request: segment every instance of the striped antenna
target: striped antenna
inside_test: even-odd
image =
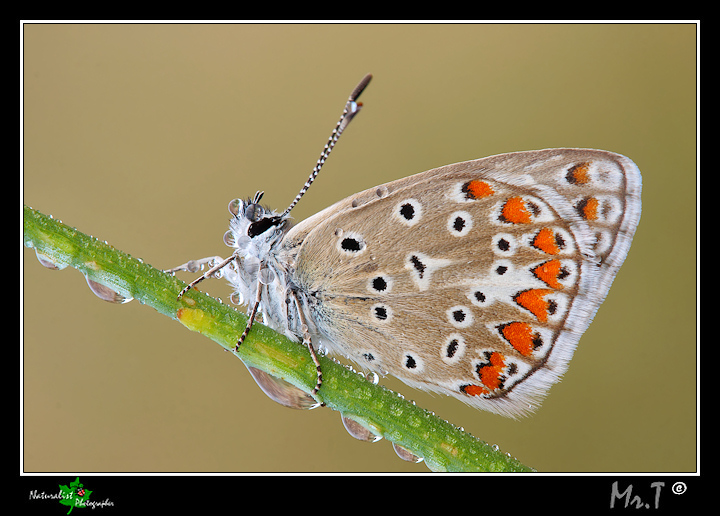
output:
[[[312,172],[302,188],[288,208],[281,214],[280,218],[285,217],[292,210],[309,188],[315,179],[338,140],[340,136],[353,118],[360,110],[363,104],[355,102],[369,83],[372,78],[372,74],[367,74],[353,90],[346,104],[342,115],[339,120],[321,154]]]

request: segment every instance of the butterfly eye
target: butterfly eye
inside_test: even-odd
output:
[[[263,216],[249,225],[247,235],[251,238],[266,232],[271,228],[276,227],[282,224],[283,220],[281,216]],[[246,209],[246,217],[250,220],[253,220],[248,217]]]

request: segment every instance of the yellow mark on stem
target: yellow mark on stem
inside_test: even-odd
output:
[[[190,330],[203,333],[207,331],[214,319],[202,309],[180,308],[176,314],[178,321]]]

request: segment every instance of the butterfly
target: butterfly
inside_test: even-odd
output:
[[[259,312],[268,326],[307,346],[318,371],[314,395],[322,388],[322,373],[315,348],[346,356],[365,370],[396,377],[413,388],[452,396],[474,407],[511,417],[525,416],[536,409],[550,388],[565,373],[579,340],[597,312],[629,250],[641,213],[641,176],[636,164],[622,155],[600,150],[562,148],[510,153],[444,166],[365,190],[340,201],[294,225],[289,213],[314,181],[341,134],[363,105],[356,101],[372,78],[368,74],[351,93],[342,115],[307,182],[287,209],[280,213],[260,204],[264,192],[230,202],[231,225],[223,240],[235,250],[226,260],[215,257],[171,270],[196,270],[203,261],[213,266],[181,292],[179,296],[205,278],[222,273],[230,282],[236,299],[248,302],[249,321],[237,344],[241,346]]]

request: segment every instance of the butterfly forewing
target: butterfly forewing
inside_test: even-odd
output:
[[[293,271],[292,277],[314,336],[329,350],[343,354],[369,370],[392,374],[411,386],[451,395],[474,406],[514,417],[532,411],[565,370],[581,334],[589,324],[626,255],[640,216],[640,174],[629,159],[609,152],[574,149],[553,149],[501,155],[438,168],[358,193],[298,224],[285,236],[279,256]]]

